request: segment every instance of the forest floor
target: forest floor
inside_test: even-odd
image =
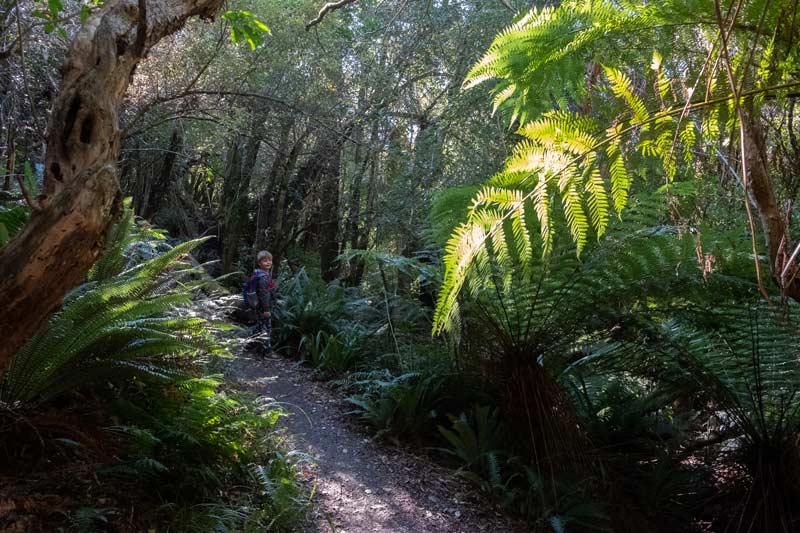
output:
[[[389,444],[373,440],[351,419],[344,399],[323,383],[314,379],[313,371],[281,356],[261,358],[245,352],[227,366],[227,376],[241,388],[275,400],[290,414],[281,421],[287,448],[307,454],[310,460],[301,466],[301,474],[315,494],[308,522],[302,526],[301,531],[346,533],[369,532],[513,532],[530,530],[503,516],[471,487],[455,476],[454,471],[433,463],[430,459]]]

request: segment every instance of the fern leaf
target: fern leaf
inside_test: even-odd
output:
[[[595,167],[590,169],[588,178],[585,183],[585,188],[587,195],[587,200],[593,228],[595,229],[598,239],[604,235],[608,222],[608,214],[609,208],[608,199],[604,182],[601,176],[599,168]]]
[[[618,69],[606,66],[604,70],[611,84],[612,91],[616,96],[624,99],[632,111],[632,115],[631,124],[645,124],[649,119],[650,115],[641,97],[634,93],[631,81],[629,77]]]

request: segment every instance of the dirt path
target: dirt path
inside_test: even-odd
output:
[[[280,402],[292,415],[282,420],[292,449],[306,452],[313,458],[305,473],[316,483],[315,503],[311,518],[301,531],[347,533],[370,532],[472,532],[489,531],[493,533],[525,531],[491,509],[464,483],[454,478],[451,471],[432,463],[426,458],[413,456],[401,449],[373,441],[354,424],[342,399],[320,382],[313,381],[310,370],[298,366],[292,361],[280,357],[256,360],[245,354],[231,364],[228,374],[246,388]]]

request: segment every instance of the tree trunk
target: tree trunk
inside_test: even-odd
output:
[[[59,94],[55,101],[48,129],[44,194],[28,225],[4,248],[0,257],[0,300],[3,304],[3,319],[0,325],[0,373],[6,368],[11,357],[57,309],[67,291],[84,280],[85,275],[104,247],[108,230],[120,212],[120,195],[115,166],[120,146],[118,109],[136,67],[151,47],[164,37],[178,31],[191,16],[212,17],[224,0],[110,0],[87,20],[73,41],[62,69],[63,77]]]
[[[323,138],[318,145],[312,173],[312,181],[318,181],[320,189],[319,235],[319,242],[320,266],[322,278],[327,282],[333,281],[339,275],[339,263],[337,259],[339,252],[339,221],[341,153],[344,141],[343,136],[335,139]],[[345,135],[352,133],[353,124],[349,123],[345,128]]]
[[[276,152],[274,156],[264,185],[264,189],[258,197],[258,203],[256,223],[256,236],[254,244],[254,252],[264,249],[269,241],[268,230],[275,222],[276,216],[277,196],[285,188],[288,181],[289,165],[293,164],[291,158],[293,153],[295,161],[302,141],[294,144],[290,152],[289,148],[290,134],[294,124],[294,118],[284,121],[281,129],[280,138]],[[273,263],[277,266],[277,260]]]
[[[164,156],[160,172],[156,177],[152,187],[148,187],[148,194],[143,199],[140,213],[142,217],[149,219],[155,215],[161,207],[166,197],[173,179],[175,163],[178,155],[183,149],[182,125],[177,121],[173,126],[168,149]]]
[[[250,137],[242,152],[240,140],[236,140],[233,144],[229,153],[228,167],[225,178],[224,191],[224,210],[223,214],[222,265],[223,273],[231,272],[235,261],[240,251],[239,247],[244,227],[247,221],[248,193],[253,169],[255,165],[260,147],[260,140],[254,137]]]
[[[369,247],[369,238],[375,219],[375,205],[377,194],[377,189],[376,178],[377,174],[375,157],[369,160],[369,176],[365,212],[362,217],[364,220],[363,226],[359,228],[351,235],[351,248],[365,250]],[[351,263],[351,268],[348,279],[349,285],[354,286],[360,285],[364,275],[366,266],[363,260],[359,259]]]
[[[300,180],[302,171],[298,171],[295,180],[291,179],[306,138],[311,133],[307,128],[294,144],[281,168],[280,180],[275,187],[275,190],[270,192],[269,217],[263,231],[265,245],[273,255],[273,272],[277,275],[280,270],[281,261],[296,235],[290,230],[297,220],[301,207],[290,209],[290,207],[296,205],[296,198],[306,189],[301,189],[297,193],[293,193],[294,181]],[[298,202],[302,205],[302,197]]]
[[[338,236],[339,232],[340,166],[340,145],[332,147],[332,151],[325,160],[325,165],[320,186],[320,195],[321,199],[320,214],[319,250],[320,256],[320,266],[322,278],[327,282],[333,281],[339,274],[339,264],[337,260],[339,249],[339,241]]]
[[[6,170],[3,186],[3,191],[10,191],[11,179],[15,172],[16,154],[16,128],[14,124],[9,124],[7,147]]]
[[[374,155],[370,149],[360,158],[361,145],[357,143],[354,160],[358,166],[353,182],[347,219],[347,225],[343,239],[345,249],[348,245],[352,249],[358,249],[360,231],[363,216],[362,207],[362,186],[369,166]],[[350,267],[346,281],[348,285],[353,286],[360,285],[364,269],[364,260],[360,257],[353,257],[350,261]],[[378,119],[372,121],[372,126],[370,132],[369,146],[375,146],[378,130]],[[356,135],[356,140],[360,141],[360,135]]]
[[[751,109],[743,110],[743,155],[747,170],[748,191],[749,199],[756,207],[764,231],[772,276],[780,287],[785,295],[800,302],[800,280],[797,257],[790,261],[795,244],[791,242],[785,215],[779,206],[769,174],[767,151],[760,118]]]

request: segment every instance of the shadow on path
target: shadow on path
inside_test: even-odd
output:
[[[346,412],[348,408],[341,398],[323,384],[312,379],[311,371],[283,358],[255,359],[246,354],[231,363],[228,373],[246,388],[277,401],[292,415],[281,419],[291,448],[306,453],[313,459],[306,472],[316,485],[315,503],[311,518],[302,531],[348,533],[371,532],[518,532],[531,530],[498,514],[467,485],[454,477],[452,471],[434,464],[427,458],[414,456],[403,450],[372,441],[354,427]]]

